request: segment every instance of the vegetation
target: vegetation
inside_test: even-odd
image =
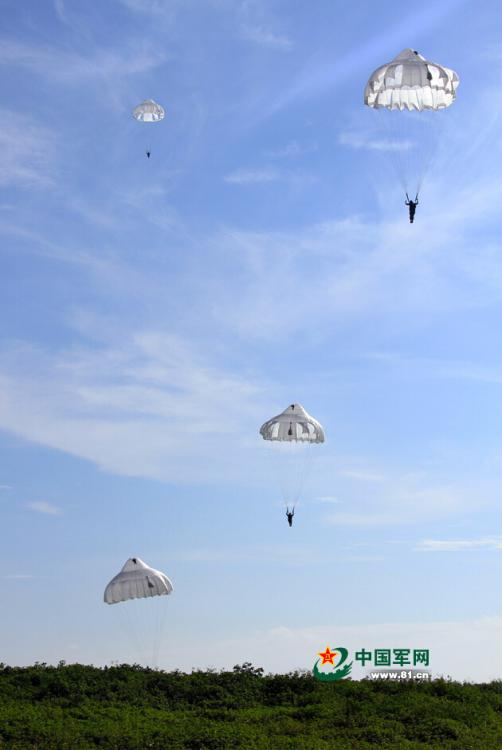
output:
[[[476,685],[439,680],[424,684],[359,681],[347,680],[329,684],[317,681],[308,673],[269,675],[247,663],[228,672],[198,671],[186,674],[177,671],[169,673],[126,665],[103,668],[61,663],[57,668],[38,663],[25,669],[0,665],[0,749],[81,750],[98,747],[108,750],[218,750],[222,748],[246,749],[373,750],[377,747],[404,750],[443,749],[468,750],[476,748],[492,750],[502,748],[502,682]]]

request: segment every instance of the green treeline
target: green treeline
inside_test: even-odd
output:
[[[0,665],[0,748],[44,750],[78,750],[97,747],[113,750],[217,750],[221,748],[263,749],[288,748],[367,750],[371,748],[414,749],[499,750],[502,746],[502,682],[476,685],[437,680],[427,684],[348,681],[328,684],[317,681],[308,673],[269,675],[247,663],[228,672],[196,671],[190,674],[152,670],[126,665],[102,668],[61,663],[57,668],[39,664],[24,669]]]

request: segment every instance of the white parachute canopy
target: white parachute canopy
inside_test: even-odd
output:
[[[163,573],[150,567],[139,558],[135,557],[128,559],[120,571],[107,585],[104,594],[104,603],[113,604],[133,599],[167,595],[173,591],[173,587],[169,578]]]
[[[276,441],[323,443],[325,438],[323,428],[319,422],[309,415],[303,407],[299,404],[292,404],[280,414],[265,422],[260,429],[260,433],[265,440]]]
[[[152,99],[146,99],[134,108],[132,114],[135,119],[140,122],[158,122],[164,119],[165,111],[163,107]]]
[[[456,89],[459,84],[459,78],[455,71],[428,60],[417,52],[409,48],[404,50],[391,61],[378,68],[371,74],[364,92],[364,101],[367,106],[374,108],[385,108],[389,110],[439,110],[450,106],[456,98]]]

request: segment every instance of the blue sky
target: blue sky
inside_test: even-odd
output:
[[[395,3],[345,2],[110,0],[106,1],[5,2],[0,51],[3,79],[1,111],[0,438],[1,585],[5,605],[0,622],[0,660],[9,663],[79,661],[100,664],[139,658],[117,611],[102,604],[103,588],[129,556],[136,555],[173,578],[159,663],[163,668],[222,667],[249,660],[273,671],[312,667],[317,651],[330,646],[430,648],[432,672],[475,680],[501,676],[502,439],[502,257],[500,245],[502,9],[494,2],[422,2],[396,8]],[[379,123],[361,102],[368,74],[407,46],[459,72],[458,100],[441,117],[437,148],[412,228]],[[327,440],[312,458],[311,475],[292,529],[287,527],[274,471],[258,431],[261,424],[296,400],[325,425]],[[154,98],[167,109],[164,122],[152,126],[135,123],[130,111],[143,98]]]

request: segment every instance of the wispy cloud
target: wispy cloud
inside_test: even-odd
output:
[[[240,169],[228,174],[224,178],[224,180],[229,183],[242,185],[273,182],[281,179],[281,175],[278,170],[270,168],[265,168],[261,169]]]
[[[307,188],[317,181],[317,178],[310,174],[299,171],[287,170],[281,170],[274,168],[264,168],[262,169],[240,169],[226,175],[224,178],[225,182],[241,185],[248,185],[264,183],[272,183],[281,181],[294,188]]]
[[[498,42],[496,43],[492,43],[485,45],[483,49],[480,53],[483,59],[502,63],[502,44]]]
[[[61,515],[61,509],[54,505],[45,501],[36,501],[28,503],[28,508],[38,513],[49,515]]]
[[[180,643],[177,650],[178,664],[189,671],[193,665],[229,668],[242,661],[243,654],[254,664],[259,665],[272,672],[284,673],[296,669],[311,670],[320,649],[329,644],[333,649],[342,644],[353,654],[363,646],[371,651],[377,648],[395,648],[397,643],[413,648],[429,649],[431,659],[430,670],[434,676],[448,676],[462,680],[485,681],[499,678],[498,666],[502,645],[502,617],[493,616],[466,620],[389,622],[384,621],[367,623],[337,621],[301,627],[287,626],[279,622],[266,629],[247,629],[232,637],[215,637],[194,646],[193,640]],[[357,680],[373,669],[372,663],[363,667],[355,662],[353,672]],[[478,646],[474,649],[468,647],[474,640]]]
[[[400,49],[404,38],[412,27],[416,36],[425,30],[435,27],[456,8],[464,4],[466,0],[444,0],[444,2],[435,6],[418,6],[410,12],[397,19],[393,25],[381,37],[370,40],[364,38],[359,46],[353,45],[345,55],[322,56],[315,54],[305,63],[298,73],[276,99],[263,109],[262,114],[264,118],[274,114],[294,101],[322,95],[327,91],[332,93],[337,85],[346,81],[349,75],[359,74],[366,75],[380,62],[384,62],[390,48]]]
[[[0,426],[25,438],[90,460],[106,470],[119,474],[145,476],[174,481],[194,481],[193,462],[197,463],[197,478],[208,482],[215,478],[233,480],[242,474],[240,456],[248,453],[246,446],[265,407],[260,404],[261,391],[257,383],[231,373],[206,361],[179,337],[155,331],[144,331],[119,344],[51,354],[24,347],[13,350],[4,359],[4,368],[0,375],[3,396],[0,408]],[[37,503],[31,508],[40,512],[51,512],[48,504]]]
[[[63,23],[67,23],[66,6],[64,0],[53,0],[54,8],[58,17]]]
[[[366,482],[382,482],[386,480],[386,478],[383,474],[368,472],[360,470],[343,470],[339,472],[341,476],[345,477],[359,481]]]
[[[154,17],[156,21],[160,20],[173,22],[176,16],[176,10],[180,4],[178,0],[170,0],[170,3],[165,0],[119,0],[125,7],[132,12]]]
[[[290,50],[293,46],[293,41],[284,35],[280,35],[274,32],[269,28],[261,26],[243,25],[241,28],[242,37],[263,47],[279,50],[286,51]]]
[[[108,251],[102,246],[99,251],[76,245],[71,242],[59,244],[15,223],[9,224],[5,222],[0,225],[0,232],[6,236],[12,236],[22,241],[16,250],[59,264],[78,267],[85,271],[99,283],[113,283],[116,290],[123,284],[139,289],[142,282],[141,274],[136,270],[131,269],[123,259],[119,260],[113,250]],[[104,225],[113,226],[112,222],[108,223],[97,211],[93,218],[97,224],[99,220]],[[70,197],[68,206],[75,210],[76,206]],[[92,211],[86,211],[87,217],[92,216]]]
[[[76,80],[88,78],[117,79],[130,75],[144,73],[158,67],[165,59],[165,52],[154,48],[145,42],[138,44],[124,42],[124,47],[119,51],[98,49],[86,55],[71,53],[49,46],[32,45],[4,38],[0,42],[0,65],[27,68],[36,75],[40,75],[51,79],[51,81],[66,82],[74,85]]]
[[[406,151],[413,149],[415,145],[412,141],[404,139],[399,141],[375,137],[373,134],[365,133],[346,132],[348,133],[341,133],[338,138],[338,144],[356,149],[393,152]]]
[[[430,539],[419,542],[415,549],[418,551],[429,552],[460,552],[465,551],[470,552],[488,550],[502,550],[502,537],[483,537],[478,539],[458,540],[432,540]]]
[[[317,144],[299,144],[296,140],[292,140],[284,147],[265,151],[265,154],[272,158],[280,158],[299,157],[317,150]]]
[[[474,498],[454,487],[428,486],[423,482],[420,483],[397,478],[377,486],[379,491],[367,492],[365,497],[354,503],[355,508],[349,512],[335,512],[325,520],[337,526],[371,527],[414,524],[425,519],[438,519],[451,517],[471,506]]]
[[[1,576],[2,579],[7,580],[25,580],[32,579],[35,577],[31,574],[18,573],[16,574],[8,574]]]
[[[340,551],[340,549],[312,547],[295,545],[294,549],[288,545],[251,545],[236,547],[222,547],[191,549],[184,549],[178,552],[174,550],[171,554],[172,559],[184,562],[205,563],[227,563],[282,564],[294,567],[315,566],[336,562],[358,562],[383,560],[385,558],[379,555],[360,554],[356,552]]]
[[[463,380],[491,384],[502,384],[502,363],[484,363],[464,361],[407,356],[396,352],[373,352],[365,356],[375,362],[379,362],[382,366],[412,374],[416,377],[422,378],[433,378],[451,380]]]
[[[499,211],[497,196],[502,182],[497,179],[464,188],[446,207],[440,200],[440,186],[429,185],[427,206],[413,227],[413,242],[410,242],[410,228],[404,213],[384,216],[380,221],[368,221],[357,215],[307,226],[292,232],[252,232],[229,228],[214,239],[220,258],[231,266],[235,263],[242,282],[235,294],[226,285],[218,292],[218,280],[207,279],[216,313],[222,305],[221,316],[245,334],[272,338],[292,332],[332,330],[333,321],[364,316],[370,309],[373,315],[384,316],[398,311],[401,316],[414,315],[421,311],[429,315],[463,309],[484,308],[502,299],[502,261],[490,243],[479,239],[479,228],[497,219]],[[306,287],[317,289],[314,296],[305,294]],[[236,173],[236,180],[246,181],[246,174]],[[288,295],[277,295],[279,288],[288,288]],[[451,266],[456,268],[455,283],[452,283]],[[270,316],[271,299],[274,305],[274,317]],[[261,177],[270,180],[274,172]],[[231,299],[232,315],[227,314]]]
[[[52,132],[36,123],[31,118],[9,110],[0,109],[0,149],[2,153],[2,159],[0,163],[0,186],[14,185],[26,187],[45,188],[54,180],[54,163],[56,139]]]

